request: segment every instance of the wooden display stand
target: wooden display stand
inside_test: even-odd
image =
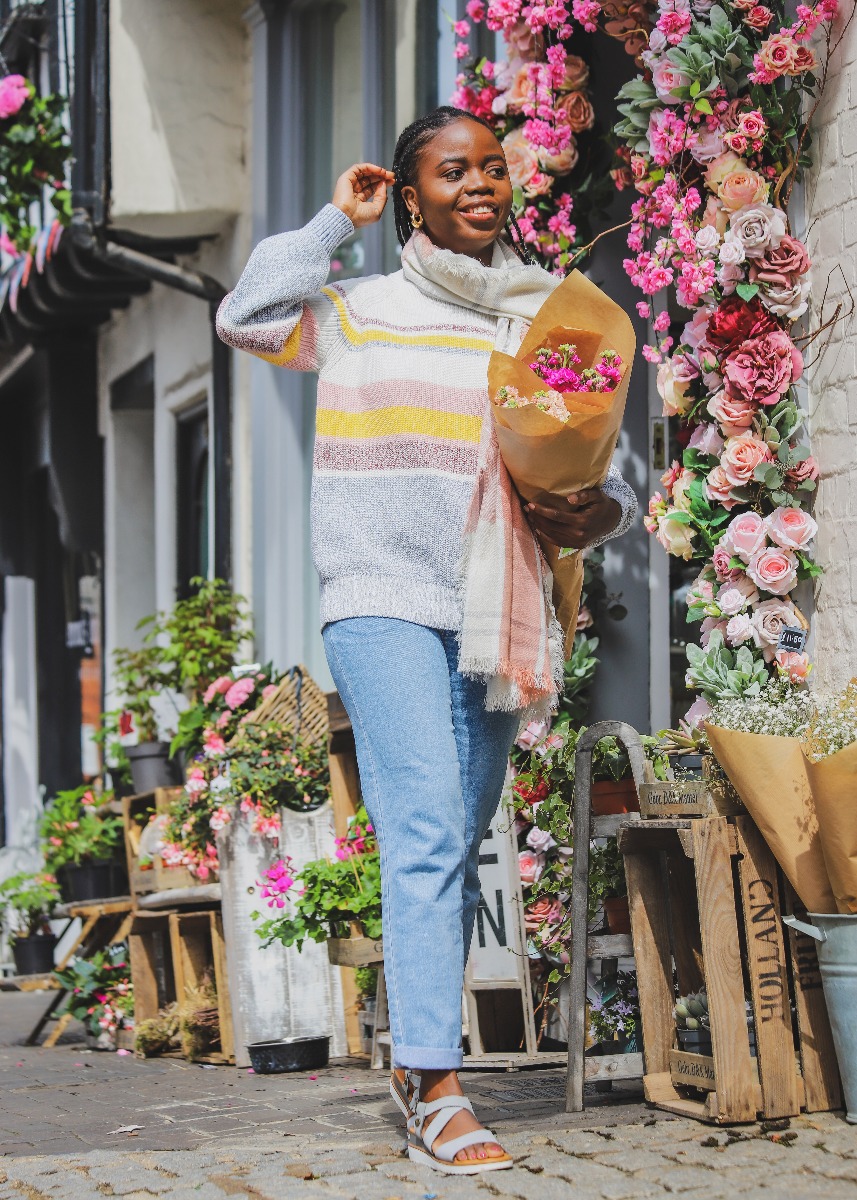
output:
[[[624,856],[643,1031],[646,1099],[667,1111],[713,1123],[738,1123],[797,1115],[802,1108],[819,1112],[842,1106],[838,1072],[813,943],[807,938],[784,937],[782,894],[775,860],[751,819],[710,818],[639,821],[619,830],[619,847]],[[707,988],[713,1055],[686,1054],[675,1047],[673,968],[681,995]],[[752,1058],[745,1006],[745,978],[749,984],[755,1028],[757,1058]],[[795,1010],[798,1062],[791,1009]]]
[[[128,872],[131,894],[135,899],[146,894],[174,889],[193,888],[201,883],[184,867],[167,867],[157,855],[149,868],[140,867],[139,854],[140,840],[153,815],[157,816],[166,814],[177,795],[181,794],[182,788],[159,788],[152,792],[125,797],[122,802]]]

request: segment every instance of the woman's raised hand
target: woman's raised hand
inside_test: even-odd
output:
[[[394,183],[395,178],[392,172],[371,163],[354,164],[337,179],[331,202],[347,215],[357,228],[371,224],[378,221],[385,207],[387,196],[387,187]]]

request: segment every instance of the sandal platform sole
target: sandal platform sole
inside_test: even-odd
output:
[[[496,1170],[507,1169],[513,1167],[513,1161],[511,1157],[507,1157],[491,1159],[469,1160],[462,1162],[448,1162],[437,1158],[424,1148],[409,1143],[408,1148],[408,1158],[416,1164],[429,1167],[437,1172],[452,1175],[469,1175]]]

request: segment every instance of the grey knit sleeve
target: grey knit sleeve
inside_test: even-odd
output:
[[[621,506],[622,514],[614,530],[600,539],[590,544],[590,548],[595,548],[603,544],[608,540],[621,536],[628,531],[638,511],[638,502],[634,492],[615,465],[611,465],[607,476],[601,487],[604,494],[617,501]]]
[[[221,339],[233,347],[250,352],[277,364],[300,370],[319,370],[337,338],[338,322],[333,304],[319,292],[329,274],[332,251],[355,230],[351,220],[334,205],[328,204],[303,228],[264,239],[254,250],[234,289],[221,303],[217,316],[217,330]]]

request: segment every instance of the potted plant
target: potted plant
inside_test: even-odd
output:
[[[136,733],[137,741],[135,745],[123,745],[124,753],[129,761],[134,791],[138,794],[149,792],[159,787],[169,787],[176,782],[175,772],[169,760],[170,743],[159,738],[159,724],[152,702],[163,693],[166,683],[162,649],[151,639],[138,649],[120,648],[114,651],[114,681],[123,701],[118,723],[118,732],[120,739]]]
[[[331,962],[357,966],[380,960],[381,916],[380,860],[377,843],[365,809],[351,819],[346,837],[336,839],[335,858],[310,861],[296,873],[289,858],[281,860],[268,870],[260,883],[262,896],[277,913],[264,919],[259,911],[251,915],[259,924],[257,932],[266,945],[278,940],[287,946],[295,944],[300,948],[306,939],[327,943]],[[366,944],[346,948],[341,944],[353,941]]]
[[[54,972],[55,977],[70,994],[63,1010],[85,1025],[88,1045],[95,1049],[115,1050],[120,1040],[120,1031],[133,1029],[134,1000],[126,949],[123,944],[95,952],[89,959],[75,958],[65,967]]]
[[[270,664],[253,663],[236,666],[214,679],[178,717],[178,727],[169,749],[172,756],[181,756],[187,764],[205,752],[206,731],[212,730],[225,740],[230,739],[243,719],[254,710],[275,691],[281,677]]]
[[[248,797],[256,804],[265,802],[300,812],[312,812],[330,799],[330,779],[327,747],[299,737],[295,739],[291,731],[278,722],[257,723],[247,722],[242,724],[231,744],[226,748],[225,759],[228,765],[228,790],[234,801],[240,802]]]
[[[703,989],[696,993],[692,993],[677,1000],[673,1012],[676,1025],[676,1032],[680,1048],[688,1052],[711,1056],[712,1049],[707,992]]]
[[[55,876],[46,872],[33,873],[19,873],[0,883],[0,916],[9,933],[16,970],[19,975],[39,975],[52,971],[54,952],[57,940],[50,928],[50,916],[61,899]]]
[[[636,973],[617,970],[605,976],[598,985],[598,995],[590,998],[587,1005],[589,1050],[601,1053],[620,1053],[633,1052],[640,1049],[640,1020],[639,1001],[636,980]]]
[[[116,894],[116,852],[122,841],[123,820],[110,811],[111,792],[98,797],[93,790],[84,785],[76,789],[59,792],[49,804],[41,821],[40,828],[46,864],[68,890],[68,900],[79,902],[101,899]]]

